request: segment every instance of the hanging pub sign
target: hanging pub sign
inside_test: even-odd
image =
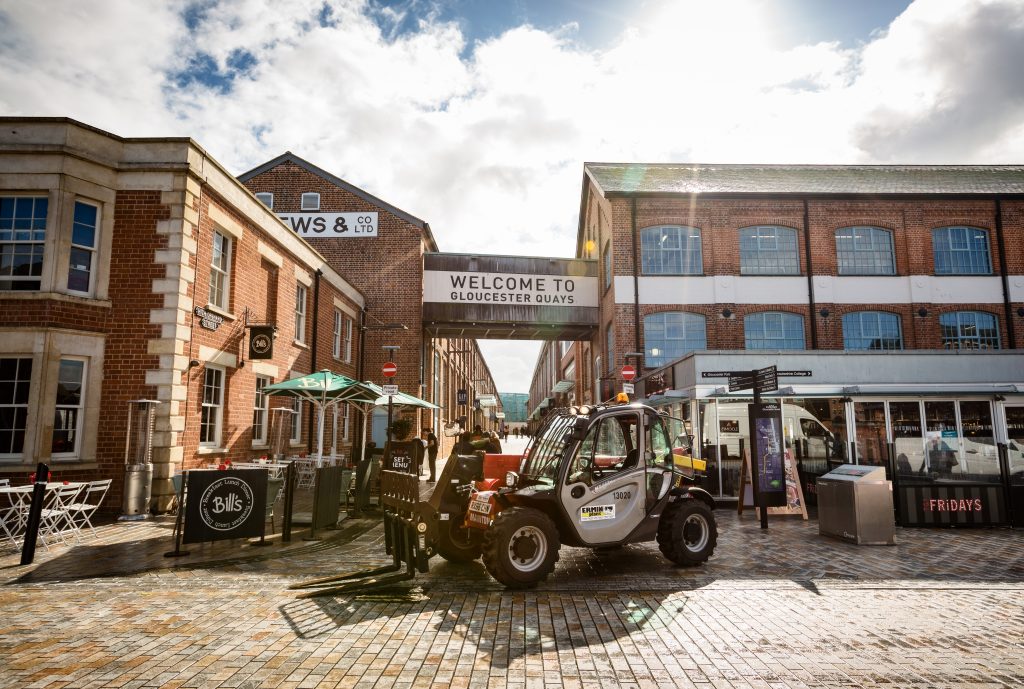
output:
[[[249,360],[272,359],[273,355],[274,326],[250,326],[249,343]]]
[[[183,543],[198,543],[229,539],[259,537],[263,535],[266,521],[267,471],[262,469],[225,470],[194,470],[187,473],[187,494]]]
[[[787,505],[782,424],[781,404],[775,402],[748,405],[752,471],[755,504],[760,507],[780,507]]]

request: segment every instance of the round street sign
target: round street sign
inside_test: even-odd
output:
[[[621,370],[621,375],[624,380],[628,381],[632,380],[636,376],[636,372],[633,366],[629,365],[624,365]]]
[[[397,366],[392,362],[383,363],[382,372],[384,376],[389,378],[395,376],[397,372]]]

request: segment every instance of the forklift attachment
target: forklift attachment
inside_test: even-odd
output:
[[[362,591],[413,579],[417,570],[421,572],[428,572],[428,558],[423,541],[426,523],[419,519],[419,480],[415,474],[386,470],[381,473],[381,504],[384,510],[384,529],[386,552],[392,556],[392,563],[378,568],[306,581],[289,586],[291,590],[312,589],[299,594],[297,598],[308,598]]]

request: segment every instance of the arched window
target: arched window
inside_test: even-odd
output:
[[[604,287],[606,291],[610,287],[612,280],[611,244],[609,239],[605,244],[603,256],[604,266]]]
[[[805,349],[804,330],[804,319],[800,315],[782,312],[764,312],[747,315],[744,319],[745,348],[749,350],[778,349]]]
[[[847,227],[836,230],[835,237],[838,266],[838,275],[895,275],[895,262],[892,233],[882,228],[870,227]]]
[[[698,275],[703,274],[701,232],[698,228],[679,226],[654,226],[640,230],[642,266],[642,273],[646,275]]]
[[[701,315],[683,312],[664,312],[647,315],[644,319],[644,333],[645,351],[644,363],[646,368],[657,368],[696,350],[703,350],[707,348],[705,317]]]
[[[941,332],[942,346],[946,349],[1000,349],[1000,340],[997,319],[991,313],[966,311],[960,312],[944,313],[940,315],[939,320]]]
[[[844,350],[903,350],[900,316],[885,312],[864,311],[845,314],[842,321]]]
[[[740,229],[740,273],[748,275],[800,275],[799,255],[796,229],[778,226],[752,226]]]
[[[932,230],[935,275],[970,275],[975,274],[986,275],[992,273],[992,269],[987,232],[977,228],[956,226],[940,228]]]

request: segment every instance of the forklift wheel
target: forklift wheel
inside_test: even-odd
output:
[[[483,547],[483,561],[490,575],[509,588],[531,588],[541,581],[552,571],[558,558],[559,541],[557,529],[549,517],[538,510],[527,508],[515,507],[503,511],[498,515],[490,529],[485,533]]]
[[[459,563],[473,561],[481,557],[482,545],[481,534],[478,530],[464,527],[456,515],[452,515],[447,524],[441,521],[438,536],[437,551],[446,561]]]
[[[657,541],[663,555],[675,564],[686,566],[693,566],[701,564],[711,558],[717,542],[717,528],[714,516],[710,508],[702,502],[690,499],[672,503],[666,507],[660,518],[657,536]]]

